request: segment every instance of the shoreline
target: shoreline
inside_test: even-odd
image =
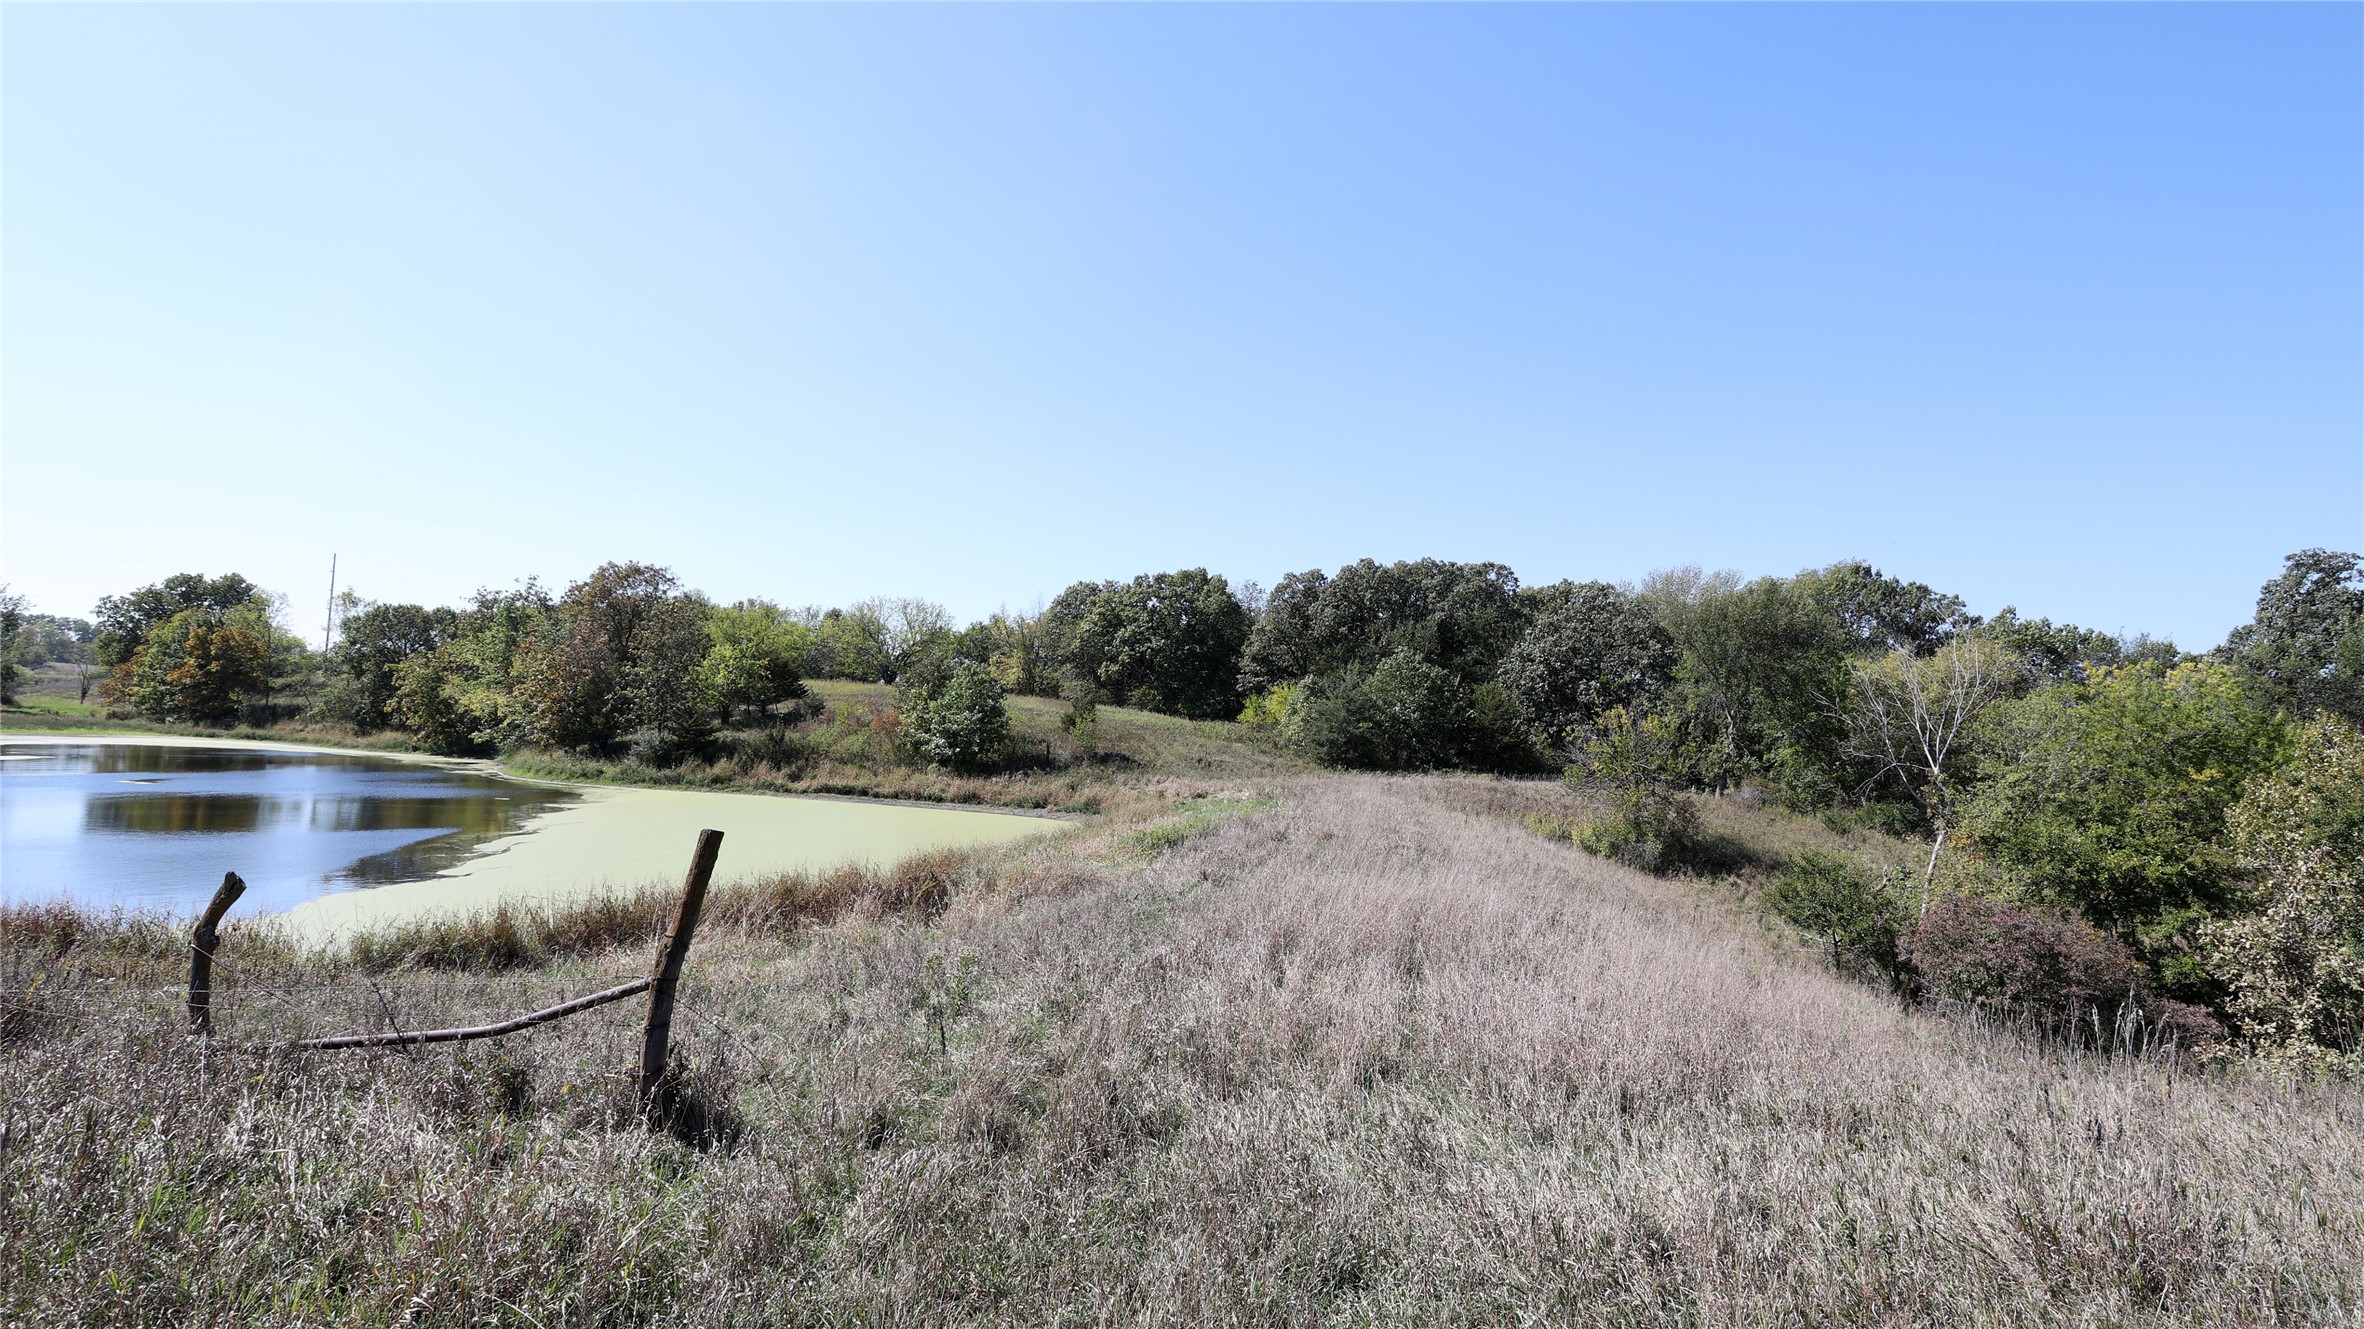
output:
[[[104,735],[0,733],[0,745],[50,747],[113,745],[170,748],[210,748],[339,756],[386,756],[411,764],[574,792],[578,800],[540,813],[507,834],[481,844],[456,865],[415,881],[328,891],[268,915],[321,942],[372,925],[500,907],[550,908],[599,895],[627,892],[675,880],[699,829],[718,828],[727,836],[719,882],[862,863],[883,866],[918,853],[1010,843],[1085,820],[1070,814],[904,800],[723,790],[692,790],[546,780],[508,775],[494,760],[377,753],[298,743],[114,732]],[[965,816],[972,812],[1001,813],[989,821]]]
[[[328,743],[214,737],[129,730],[18,729],[0,727],[0,746],[11,742],[104,744],[110,742],[146,746],[225,748],[338,756],[376,757],[484,775],[527,785],[584,791],[629,790],[683,794],[713,794],[1002,815],[1078,824],[1093,820],[1090,814],[979,803],[815,792],[806,793],[732,788],[697,789],[614,781],[565,780],[515,773],[499,758],[452,757],[413,751],[342,746]]]

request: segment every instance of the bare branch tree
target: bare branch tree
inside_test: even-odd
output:
[[[1878,763],[1881,775],[1894,774],[1929,817],[1936,833],[1924,877],[1924,889],[1930,886],[1953,819],[1960,754],[1966,735],[1978,716],[2008,693],[2021,664],[2014,654],[1994,643],[1956,639],[1925,659],[1903,649],[1850,665],[1850,693],[1846,710],[1848,755]]]

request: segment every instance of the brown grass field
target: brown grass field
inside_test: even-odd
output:
[[[1959,1015],[1905,1010],[1755,919],[1732,889],[1636,875],[1520,829],[1513,813],[1556,794],[1534,784],[1281,775],[1221,799],[1145,787],[1103,822],[987,857],[733,887],[698,938],[677,1030],[709,1128],[691,1141],[627,1121],[635,1003],[461,1049],[302,1055],[267,1050],[272,1038],[509,1014],[646,970],[661,901],[651,896],[573,918],[415,930],[326,958],[234,922],[224,941],[219,1039],[192,1044],[173,1003],[185,949],[158,925],[16,911],[3,921],[5,1145],[0,1147],[0,1323],[27,1324],[793,1325],[797,1324],[2340,1325],[2364,1318],[2364,1094],[2142,1055],[2066,1051]]]

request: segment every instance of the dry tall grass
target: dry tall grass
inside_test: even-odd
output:
[[[1769,945],[1709,894],[1624,872],[1467,807],[1468,793],[1441,782],[1328,779],[1295,785],[1281,808],[1175,837],[1082,836],[1021,848],[962,877],[941,912],[856,907],[788,938],[751,920],[700,937],[682,1030],[700,1091],[736,1109],[738,1133],[707,1152],[617,1124],[632,1015],[615,1008],[473,1050],[308,1058],[186,1043],[173,1014],[59,997],[4,1050],[9,1141],[0,1161],[0,1319],[28,1323],[1006,1323],[2193,1324],[2354,1323],[2364,1287],[2364,1097],[2146,1061],[2079,1057],[1897,1008]],[[465,1016],[646,963],[638,946],[505,973],[404,970],[375,980],[405,1016]]]

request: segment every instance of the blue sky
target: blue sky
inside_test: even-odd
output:
[[[827,604],[874,594],[923,594],[970,616],[1047,597],[1072,580],[1198,565],[1254,581],[1367,556],[1502,560],[1532,584],[1690,563],[1778,574],[1854,556],[1997,607],[2213,645],[2294,548],[2364,546],[2364,6],[1017,7],[57,7],[16,5],[0,16],[0,576],[55,613],[180,570],[237,570],[293,597],[297,623],[317,622],[331,553],[365,595],[442,603],[532,573],[560,585],[610,557],[661,562],[712,595]]]

